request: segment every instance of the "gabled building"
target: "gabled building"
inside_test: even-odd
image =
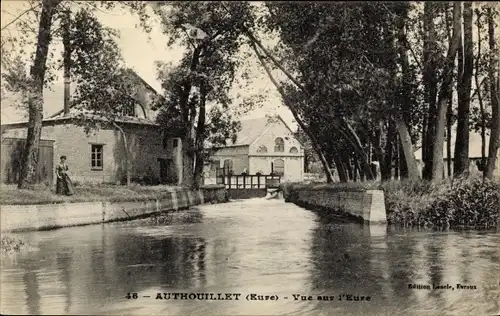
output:
[[[111,183],[123,183],[126,178],[126,166],[124,142],[120,131],[105,119],[83,113],[75,108],[66,107],[42,121],[42,131],[39,163],[37,171],[37,182],[53,183],[55,179],[55,167],[59,162],[59,156],[66,155],[71,179],[76,182]],[[129,77],[134,81],[135,91],[131,91],[131,95],[137,101],[136,106],[119,115],[115,122],[124,130],[131,155],[129,158],[132,182],[178,184],[182,164],[179,139],[163,137],[160,126],[155,121],[157,113],[151,108],[153,99],[158,96],[157,92],[133,71],[128,70]],[[16,181],[20,170],[20,158],[27,132],[27,121],[1,125],[2,135],[1,169],[2,183],[11,183]],[[88,134],[80,124],[82,117],[91,119],[99,125],[98,129]]]
[[[282,176],[283,181],[302,181],[304,176],[304,152],[302,144],[295,138],[293,132],[280,116],[277,115],[245,120],[241,120],[241,130],[237,133],[235,142],[232,142],[227,146],[216,149],[210,159],[212,163],[210,170],[206,170],[206,174],[211,178],[215,177],[216,169],[224,167],[237,175],[242,173],[253,174],[261,173],[266,175],[271,173]]]

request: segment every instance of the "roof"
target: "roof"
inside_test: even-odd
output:
[[[103,117],[94,114],[76,113],[70,113],[69,115],[60,117],[55,117],[49,118],[42,120],[42,123],[55,123],[53,124],[73,123],[78,120],[82,118],[79,116],[83,114],[83,115],[90,119],[98,120],[103,121],[107,121],[107,119]],[[115,120],[115,122],[123,124],[133,124],[147,126],[152,126],[156,127],[161,126],[153,121],[145,119],[134,117],[120,117]],[[21,122],[16,122],[4,124],[0,125],[3,127],[11,127],[27,125],[29,121],[19,121]]]
[[[240,119],[241,129],[236,135],[236,141],[225,147],[248,146],[257,140],[265,131],[268,125],[273,123],[271,119],[275,118],[279,119],[290,131],[291,134],[294,134],[290,128],[279,115],[270,116],[266,116],[268,115],[256,118],[241,120]]]
[[[163,99],[163,96],[159,93],[149,84],[131,68],[128,68],[124,70],[126,74],[131,75],[140,81],[146,88],[148,90]],[[62,109],[53,114],[49,116],[49,118],[53,118],[58,116],[64,113],[64,109]],[[70,109],[78,105],[78,102],[71,102],[70,105]],[[143,111],[145,111],[145,109],[141,106]]]

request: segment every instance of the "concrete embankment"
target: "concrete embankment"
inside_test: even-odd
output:
[[[286,202],[291,202],[307,209],[315,211],[322,217],[352,220],[369,224],[386,224],[387,222],[384,194],[383,190],[353,190],[345,189],[342,191],[325,186],[321,187],[295,187],[292,186],[288,187],[284,187],[283,194]]]
[[[183,209],[205,203],[220,203],[229,201],[224,186],[202,188],[198,191],[192,191],[181,189],[170,192],[170,196],[151,200],[132,202],[93,202],[32,205],[2,205],[0,214],[1,232],[10,232],[44,230],[65,227],[102,223],[147,217],[162,212]]]

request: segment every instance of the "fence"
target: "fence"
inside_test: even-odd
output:
[[[257,174],[247,174],[235,175],[230,172],[224,168],[218,168],[216,174],[216,183],[225,185],[227,189],[262,189],[278,187],[281,180],[281,176],[271,174],[267,175]]]
[[[1,163],[0,167],[1,171],[1,182],[8,184],[17,182],[20,174],[20,164],[24,149],[25,143],[25,139],[11,138],[3,138],[1,145]],[[53,179],[53,174],[54,170],[53,165],[54,145],[54,141],[48,140],[40,140],[38,164],[36,170],[36,182],[41,184],[45,182],[51,184]]]

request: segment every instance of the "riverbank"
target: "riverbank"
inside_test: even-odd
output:
[[[57,195],[53,192],[53,188],[43,185],[36,185],[33,190],[18,189],[16,185],[6,185],[2,184],[0,187],[0,205],[20,205],[43,204],[73,203],[80,202],[96,202],[100,201],[115,202],[140,201],[156,198],[161,198],[165,195],[178,190],[182,189],[181,187],[164,185],[152,186],[133,185],[127,186],[108,184],[87,184],[75,185],[75,194],[71,196],[65,196]]]
[[[79,202],[82,197],[72,199],[68,196],[68,202],[61,202],[57,196],[53,200],[43,199],[46,203],[34,204],[24,204],[25,199],[19,199],[19,204],[2,205],[1,219],[1,232],[44,230],[65,227],[85,225],[142,218],[174,210],[179,210],[206,203],[223,203],[229,200],[224,186],[213,185],[201,187],[197,192],[183,188],[170,188],[166,189],[162,187],[141,187],[129,188],[117,187],[122,193],[126,190],[130,190],[130,196],[115,195],[114,191],[109,191],[111,187],[94,187],[95,192],[100,194],[93,194],[90,200]],[[102,196],[107,190],[111,196]],[[101,195],[102,199],[98,199]]]
[[[467,228],[487,228],[500,227],[500,180],[491,181],[477,177],[473,177],[466,179],[445,180],[436,184],[424,180],[414,181],[390,181],[382,183],[374,182],[352,183],[316,184],[299,184],[289,183],[282,186],[285,193],[285,198],[293,202],[296,198],[296,194],[301,191],[356,192],[366,192],[372,190],[383,190],[384,194],[386,215],[388,224],[409,227]],[[320,216],[324,217],[343,210],[330,208],[330,210],[322,210]]]

